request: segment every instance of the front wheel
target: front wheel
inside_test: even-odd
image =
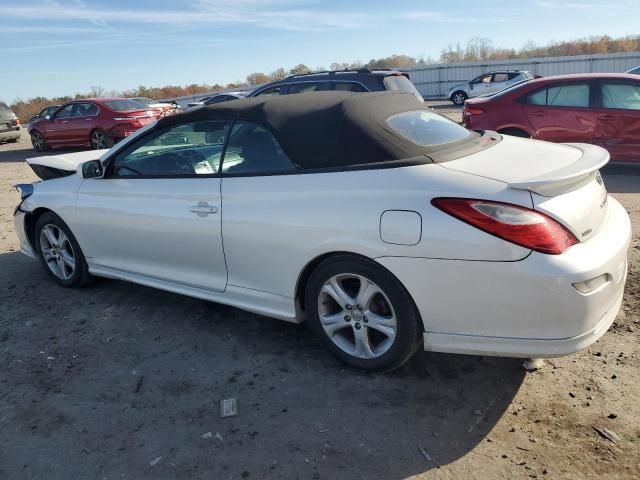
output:
[[[107,136],[105,132],[100,129],[96,129],[91,132],[90,140],[92,149],[97,150],[111,148],[113,145],[113,139]]]
[[[421,333],[419,315],[412,299],[397,279],[382,267],[370,260],[349,255],[342,255],[323,262],[310,276],[305,293],[305,306],[310,328],[321,343],[335,355],[349,365],[367,370],[390,370],[398,367],[408,360],[415,351]]]
[[[454,105],[458,106],[462,106],[468,97],[468,95],[463,91],[457,91],[452,94],[450,98]]]
[[[35,242],[38,255],[40,260],[50,277],[58,284],[65,287],[78,287],[90,282],[91,278],[85,258],[75,237],[62,219],[52,212],[46,212],[38,218],[35,228]]]
[[[39,152],[45,151],[48,149],[46,141],[43,135],[39,131],[35,130],[30,134],[33,149]]]

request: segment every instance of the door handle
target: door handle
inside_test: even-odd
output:
[[[603,115],[599,115],[598,118],[599,120],[603,120],[608,121],[615,120],[615,118],[613,115],[605,114],[601,114]]]
[[[199,204],[190,208],[190,211],[197,214],[197,215],[202,217],[206,216],[210,214],[214,214],[218,212],[218,207],[208,205],[208,203],[204,202],[200,202]]]
[[[533,111],[535,112],[531,112],[530,115],[538,117],[542,117],[544,116],[544,112],[540,111]]]

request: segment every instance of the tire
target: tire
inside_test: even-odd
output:
[[[91,148],[95,150],[106,149],[111,148],[114,143],[112,138],[108,136],[104,130],[100,129],[96,129],[91,132],[90,137]]]
[[[464,104],[464,102],[468,99],[468,95],[463,91],[460,90],[456,91],[451,95],[450,99],[454,105],[459,106],[465,105]]]
[[[508,128],[510,129],[505,129],[498,132],[499,133],[504,135],[508,135],[516,137],[527,138],[531,138],[531,136],[523,130],[515,128]]]
[[[35,130],[30,133],[32,145],[35,151],[42,152],[48,150],[48,146],[44,137],[39,131]]]
[[[369,259],[346,254],[333,257],[321,263],[310,275],[305,291],[305,308],[309,326],[320,343],[345,363],[364,370],[391,370],[400,366],[412,356],[422,337],[421,320],[412,298],[396,278],[382,267]]]
[[[52,212],[48,212],[41,215],[36,222],[34,241],[37,254],[45,270],[54,281],[64,287],[78,287],[88,284],[92,279],[84,256],[77,241],[69,228],[62,219]]]

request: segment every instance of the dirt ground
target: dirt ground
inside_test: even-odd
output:
[[[49,280],[40,265],[19,253],[11,215],[19,197],[11,185],[36,179],[23,160],[32,154],[25,134],[20,145],[0,145],[0,479],[296,479],[638,479],[640,465],[640,169],[607,168],[604,177],[610,192],[627,207],[634,225],[634,240],[629,252],[630,270],[623,307],[613,327],[600,341],[579,354],[550,361],[536,373],[524,373],[519,360],[419,352],[406,366],[390,374],[369,374],[345,367],[317,345],[307,328],[273,320],[231,308],[118,281],[104,280],[82,290],[66,290]],[[226,398],[237,398],[238,416],[220,419],[219,401]]]

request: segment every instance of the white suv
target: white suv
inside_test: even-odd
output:
[[[466,83],[457,84],[449,90],[448,97],[455,105],[463,105],[466,99],[472,97],[476,97],[482,95],[495,93],[514,84],[535,78],[529,71],[505,70],[485,73]]]

